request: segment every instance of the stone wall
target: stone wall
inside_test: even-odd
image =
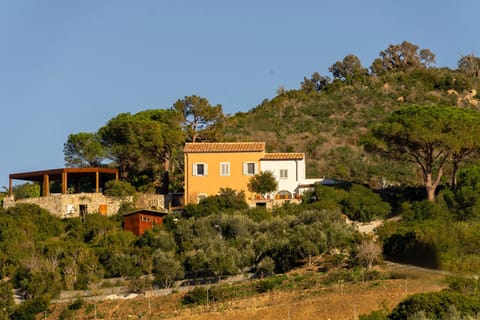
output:
[[[16,201],[11,197],[5,197],[3,205],[6,209],[19,203],[24,203],[35,204],[47,210],[53,214],[62,218],[79,217],[81,213],[87,214],[100,213],[108,216],[117,214],[120,207],[124,202],[133,203],[136,208],[143,209],[147,209],[164,210],[164,196],[153,194],[143,194],[136,197],[131,196],[123,198],[110,197],[106,196],[101,193],[81,193],[77,194],[52,194],[49,196],[36,198],[20,199]]]

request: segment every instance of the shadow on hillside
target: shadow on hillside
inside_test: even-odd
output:
[[[440,269],[440,260],[438,255],[438,251],[435,245],[423,239],[420,239],[415,232],[409,232],[405,234],[394,234],[385,240],[383,248],[385,257],[388,260],[401,263],[405,263],[433,269]]]

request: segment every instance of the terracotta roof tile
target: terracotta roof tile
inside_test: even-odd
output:
[[[184,150],[185,153],[192,153],[215,152],[260,152],[265,151],[265,142],[222,142],[220,143],[186,143]]]
[[[304,159],[304,153],[266,153],[262,159],[260,160],[300,160]]]

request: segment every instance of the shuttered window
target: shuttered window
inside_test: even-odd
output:
[[[208,174],[208,164],[204,163],[194,163],[193,166],[193,176],[207,176]]]
[[[255,162],[244,162],[243,165],[243,174],[246,175],[253,175],[257,174],[258,169],[257,168],[257,163]]]
[[[228,162],[223,162],[221,163],[220,164],[220,175],[223,176],[230,176],[230,163]]]

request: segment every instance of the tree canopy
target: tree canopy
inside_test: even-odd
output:
[[[268,193],[272,192],[276,190],[278,186],[278,184],[275,177],[271,171],[263,171],[251,177],[247,185],[249,191],[264,195]]]
[[[170,162],[175,149],[183,143],[183,134],[180,124],[180,117],[176,111],[172,110],[164,110],[159,109],[143,111],[136,114],[124,113],[118,115],[110,120],[104,127],[100,128],[99,133],[103,143],[109,150],[111,159],[119,166],[123,179],[129,178],[129,174],[132,173],[139,177],[145,174],[150,175],[153,185],[160,185],[163,173],[169,170]]]
[[[386,49],[380,52],[380,58],[375,59],[371,66],[371,69],[374,74],[382,74],[386,72],[397,70],[401,70],[405,71],[421,67],[427,67],[430,65],[435,63],[435,54],[428,49],[418,49],[420,47],[407,41],[404,41],[400,44],[392,44]]]
[[[63,148],[65,163],[67,167],[99,167],[108,156],[107,150],[102,143],[98,134],[94,133],[81,132],[76,134],[70,134]]]
[[[441,180],[446,164],[453,161],[454,156],[461,153],[466,154],[466,150],[473,152],[478,149],[479,144],[475,138],[480,132],[480,112],[472,110],[450,107],[417,106],[413,105],[402,108],[392,113],[388,118],[372,129],[373,137],[378,140],[366,142],[367,149],[371,151],[379,151],[386,155],[399,159],[407,160],[415,163],[421,171],[429,200],[433,201],[435,197],[435,191]],[[464,158],[456,156],[454,161],[458,164]]]
[[[186,142],[210,141],[210,142],[219,140],[224,124],[224,116],[221,104],[219,104],[212,106],[207,99],[196,95],[192,95],[176,101],[173,106],[173,109],[180,113],[182,117],[182,123],[186,136]]]
[[[345,56],[343,60],[335,62],[332,66],[330,66],[328,70],[332,73],[334,79],[339,79],[348,83],[355,79],[358,79],[368,75],[368,70],[362,66],[360,59],[356,56],[352,54],[348,54],[350,55]]]

